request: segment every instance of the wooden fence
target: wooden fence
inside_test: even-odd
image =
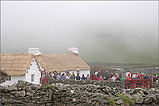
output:
[[[40,82],[41,84],[45,84],[45,82],[48,86],[48,77],[44,78],[40,78]]]
[[[125,80],[125,89],[129,89],[138,88],[151,88],[151,79],[138,79],[136,80]]]

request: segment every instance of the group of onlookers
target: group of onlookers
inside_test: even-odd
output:
[[[55,71],[51,72],[46,72],[45,69],[42,75],[42,78],[44,78],[48,77],[49,79],[60,80],[61,79],[62,80],[67,79],[80,80],[90,80],[90,78],[89,73],[85,78],[84,73],[81,78],[78,72],[77,74],[76,77],[74,72],[70,73],[71,72],[65,72],[63,73]]]
[[[108,70],[106,70],[103,76],[100,71],[97,71],[91,74],[90,76],[92,80],[97,80],[101,81],[102,80],[106,80],[111,81],[109,80],[116,81],[116,80],[120,81],[121,75],[122,74],[118,71],[113,73],[114,72],[108,72]]]
[[[59,79],[63,80],[66,79],[81,80],[96,80],[100,81],[104,80],[113,81],[122,81],[126,80],[141,79],[151,79],[149,78],[151,77],[146,74],[140,73],[142,72],[136,73],[127,72],[125,73],[127,74],[123,75],[118,71],[117,71],[113,73],[114,72],[109,72],[107,69],[104,74],[104,75],[100,73],[102,72],[98,71],[97,71],[89,75],[88,73],[87,76],[83,76],[85,75],[83,73],[81,78],[78,72],[77,74],[76,77],[74,72],[70,73],[71,72],[65,72],[63,73],[55,71],[51,72],[46,72],[45,69],[42,75],[42,78],[48,77],[50,79],[59,80]],[[159,79],[157,75],[155,74],[154,73],[153,80],[155,82],[159,80]]]
[[[150,76],[146,74],[139,72],[140,73],[135,73],[127,72],[126,75],[126,79],[124,80],[128,80],[139,79],[151,79],[149,78],[153,79],[153,82],[155,82],[159,80],[159,75],[158,77],[155,73],[153,77]]]

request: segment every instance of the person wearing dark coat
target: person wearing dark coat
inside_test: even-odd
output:
[[[81,78],[81,80],[85,80],[87,78],[84,77],[84,73]]]
[[[98,71],[97,75],[98,81],[99,79],[101,74],[100,71]]]
[[[145,79],[149,79],[149,75],[148,77],[147,74],[142,78]]]
[[[153,77],[153,82],[156,82],[157,78],[155,73]],[[158,80],[159,80],[159,79],[158,78]]]
[[[80,80],[79,72],[78,74],[77,72],[76,80]]]
[[[109,75],[107,74],[109,74],[108,71],[109,70],[106,70],[105,75],[105,80],[108,80],[109,79]]]

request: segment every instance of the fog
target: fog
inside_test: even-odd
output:
[[[53,1],[29,1],[22,1],[24,2],[16,1],[2,1],[1,4],[1,53],[27,53],[28,48],[39,48],[41,52],[45,54],[58,53],[66,53],[69,47],[77,47],[79,50],[79,56],[87,62],[98,62],[121,63],[139,63],[158,64],[159,57],[158,56],[158,1],[112,1],[114,2],[106,1],[97,2],[83,1],[74,2],[72,1],[59,1],[61,2]]]

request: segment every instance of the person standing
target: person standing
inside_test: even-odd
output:
[[[97,71],[94,73],[95,75],[96,78],[98,73]]]
[[[75,75],[73,71],[71,76],[70,80],[71,79],[75,80]]]
[[[115,75],[111,78],[112,80],[113,81],[114,81],[115,83],[116,79]]]
[[[45,78],[46,77],[45,72],[43,72],[42,77],[43,78]]]
[[[101,74],[99,80],[100,81],[104,80],[103,79]]]
[[[81,78],[81,80],[85,80],[87,78],[84,77],[84,73]]]
[[[149,79],[149,77],[146,73],[145,76],[144,75],[143,79]]]
[[[78,74],[77,72],[76,80],[80,80],[79,72]]]
[[[87,74],[86,79],[87,81],[91,79],[89,75],[90,74]]]
[[[60,74],[58,72],[56,78],[58,81],[60,78]]]
[[[101,75],[100,70],[99,70],[97,74],[98,80],[99,80]]]
[[[61,81],[62,80],[66,79],[65,74],[64,76],[64,72],[61,77]]]
[[[142,73],[140,71],[140,79],[143,79]]]
[[[126,80],[130,80],[130,76],[127,76]]]
[[[106,70],[105,75],[105,80],[108,80],[109,79],[109,75],[107,74],[109,74],[108,71],[109,70]]]
[[[153,82],[156,82],[157,78],[155,73],[153,77]]]
[[[125,81],[125,79],[126,79],[123,75],[120,80],[121,81]]]

